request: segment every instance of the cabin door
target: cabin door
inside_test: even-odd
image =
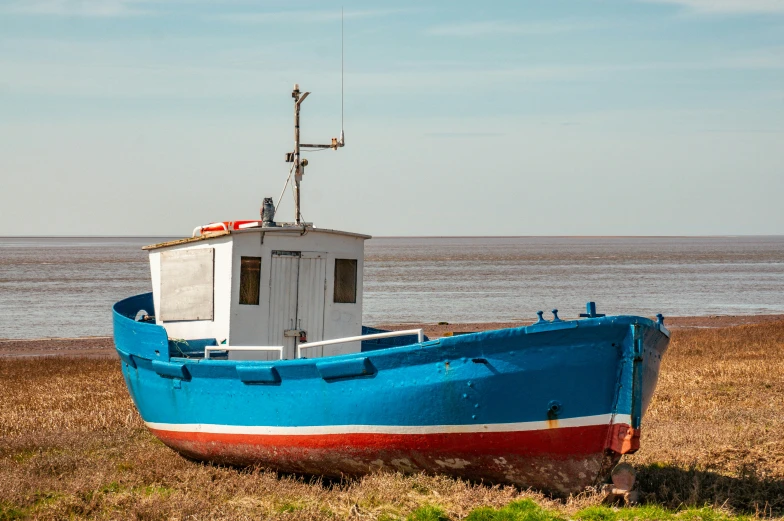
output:
[[[281,251],[272,251],[270,291],[268,346],[283,346],[282,359],[295,359],[301,331],[304,331],[307,341],[323,340],[324,313],[326,286],[326,254],[315,252]],[[313,348],[312,352],[302,354],[309,357],[321,356],[321,348]]]
[[[297,308],[297,320],[298,328],[305,332],[306,341],[311,342],[323,340],[326,280],[326,254],[317,252],[302,252],[300,257]],[[322,356],[323,347],[316,347],[304,350],[303,355],[312,358]]]
[[[268,346],[283,346],[282,359],[292,359],[296,357],[296,339],[295,334],[297,318],[297,293],[299,269],[300,252],[286,251],[273,251],[271,265],[268,342]]]

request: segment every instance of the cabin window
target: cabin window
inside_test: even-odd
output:
[[[335,265],[334,288],[333,302],[338,303],[356,303],[357,269],[357,259],[335,259]]]
[[[184,250],[175,250],[162,252],[160,258],[160,282],[161,308],[159,313],[162,321],[180,321],[213,320],[214,262],[214,250],[210,248],[195,248]]]
[[[239,304],[250,305],[259,305],[260,283],[260,277],[261,257],[250,257],[242,256],[241,260],[240,279]]]

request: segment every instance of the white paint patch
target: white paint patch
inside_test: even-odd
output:
[[[344,466],[348,466],[354,468],[358,470],[364,470],[368,469],[368,465],[363,461],[358,459],[343,458],[339,460]]]
[[[399,459],[395,459],[391,460],[390,464],[398,470],[402,472],[411,472],[417,469],[411,462],[411,461],[406,458]]]
[[[458,458],[453,458],[455,459],[435,460],[435,463],[442,467],[445,467],[453,469],[462,469],[470,465],[469,461]]]

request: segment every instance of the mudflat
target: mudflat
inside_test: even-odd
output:
[[[106,357],[116,356],[112,337],[107,336],[103,337],[61,338],[19,339],[0,339],[0,357],[30,357],[53,356]]]

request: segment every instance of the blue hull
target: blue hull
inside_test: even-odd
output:
[[[425,471],[533,487],[564,494],[578,491],[603,479],[622,454],[638,449],[641,421],[656,386],[660,362],[669,342],[669,332],[659,323],[640,317],[620,316],[556,322],[443,338],[426,342],[325,358],[267,362],[216,360],[173,356],[164,327],[133,320],[139,309],[152,310],[150,293],[123,300],[114,306],[114,337],[127,387],[146,425],[165,443],[190,458],[238,464],[259,464],[285,471],[327,475],[360,474],[380,469],[414,472]]]

